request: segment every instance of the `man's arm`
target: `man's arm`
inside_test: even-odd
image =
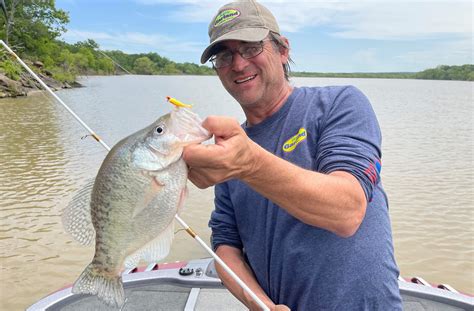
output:
[[[262,289],[256,280],[254,275],[247,263],[246,263],[241,250],[238,249],[231,246],[222,245],[217,248],[216,253],[241,279],[272,311],[289,311],[290,309],[284,305],[275,305]],[[251,298],[249,294],[242,289],[217,262],[216,265],[216,269],[221,280],[229,291],[252,311],[255,310],[261,310],[260,306]]]
[[[246,285],[272,310],[274,309],[275,305],[259,285],[251,269],[245,261],[241,250],[231,246],[225,245],[221,245],[216,249],[216,254],[230,267],[233,272],[237,274]],[[216,269],[220,278],[228,290],[238,299],[251,310],[261,310],[257,303],[252,299],[248,293],[244,291],[222,267],[216,262]]]
[[[357,179],[349,173],[342,171],[335,171],[329,174],[315,172],[301,168],[268,152],[249,139],[238,123],[232,118],[211,116],[207,118],[202,125],[215,135],[215,145],[194,145],[186,147],[184,153],[184,159],[191,168],[189,178],[197,187],[204,188],[234,178],[242,180],[255,190],[305,223],[326,229],[342,237],[348,237],[354,234],[357,230],[364,217],[367,201],[363,190]]]

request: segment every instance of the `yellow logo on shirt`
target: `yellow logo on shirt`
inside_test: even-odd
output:
[[[307,136],[307,133],[305,129],[304,128],[300,128],[297,134],[289,139],[283,144],[283,148],[282,148],[284,152],[289,152],[293,151],[300,142],[305,140]]]

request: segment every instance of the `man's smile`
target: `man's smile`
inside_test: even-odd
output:
[[[240,84],[253,80],[257,75],[258,74],[254,74],[254,75],[244,77],[234,80],[235,83]]]

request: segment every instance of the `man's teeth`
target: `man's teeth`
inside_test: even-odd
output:
[[[243,79],[238,80],[234,81],[239,84],[242,83],[249,81],[255,78],[256,76],[257,75],[253,75],[248,77],[247,77]]]

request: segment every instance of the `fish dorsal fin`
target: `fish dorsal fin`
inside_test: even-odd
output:
[[[174,238],[174,221],[171,221],[167,228],[157,237],[153,240],[148,243],[143,247],[139,250],[126,258],[125,263],[125,267],[130,268],[136,267],[138,264],[140,259],[144,260],[148,263],[154,263],[166,257],[169,253],[173,238]]]
[[[95,238],[95,230],[92,223],[91,216],[91,208],[90,204],[92,191],[94,183],[94,179],[92,179],[82,188],[75,194],[71,201],[63,211],[62,220],[65,230],[77,241],[84,245],[91,245]]]

